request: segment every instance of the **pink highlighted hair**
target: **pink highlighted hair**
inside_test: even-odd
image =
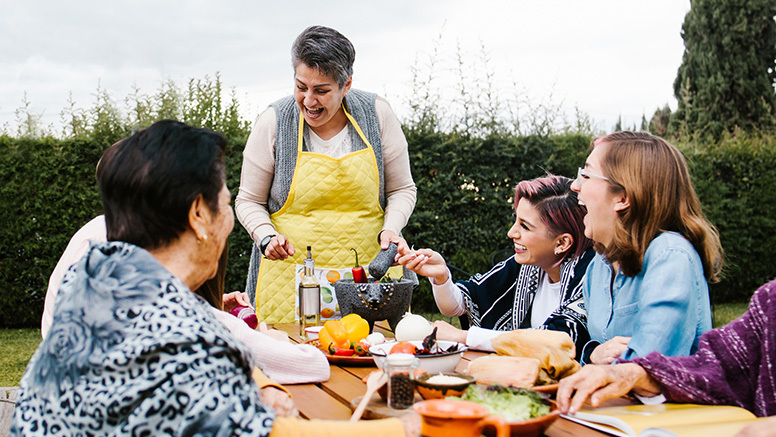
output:
[[[564,233],[570,234],[573,239],[573,244],[564,254],[563,261],[570,256],[575,257],[580,255],[592,246],[593,242],[584,235],[584,226],[583,219],[587,212],[585,207],[579,204],[577,194],[571,190],[573,180],[566,177],[549,174],[545,176],[531,180],[521,181],[515,188],[515,198],[514,203],[515,209],[520,199],[524,199],[530,202],[538,211],[542,220],[554,237]]]

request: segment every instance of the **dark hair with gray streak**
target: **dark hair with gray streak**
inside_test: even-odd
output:
[[[323,74],[336,80],[341,89],[353,74],[353,65],[355,58],[355,50],[352,44],[344,35],[333,29],[322,26],[311,26],[304,30],[296,39],[292,47],[292,65],[294,69],[302,62],[312,68],[316,68]]]

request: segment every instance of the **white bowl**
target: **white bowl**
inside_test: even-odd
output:
[[[453,372],[455,368],[461,360],[463,354],[467,349],[465,344],[456,342],[439,340],[436,345],[443,351],[456,344],[458,345],[457,351],[434,355],[415,355],[419,360],[418,368],[422,369],[431,374],[440,373]],[[391,341],[369,347],[369,352],[373,357],[378,368],[383,369],[386,357],[389,353],[392,347],[398,343],[397,341]],[[422,341],[409,341],[414,345],[420,349],[422,346]]]
[[[323,330],[323,326],[312,326],[305,328],[305,332],[309,340],[314,340],[319,338],[319,333],[322,328]]]

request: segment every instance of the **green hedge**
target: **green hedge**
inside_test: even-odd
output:
[[[758,286],[776,277],[776,180],[776,138],[740,136],[733,138],[726,138],[716,145],[702,149],[686,144],[679,144],[688,161],[696,189],[709,219],[719,230],[725,257],[723,279],[720,283],[712,285],[712,300],[718,302],[744,302]]]
[[[512,221],[511,209],[514,185],[521,180],[543,175],[547,171],[572,177],[587,155],[590,138],[582,135],[536,136],[523,137],[495,136],[481,139],[452,134],[431,133],[407,130],[412,170],[418,189],[418,200],[415,211],[405,231],[406,239],[417,247],[430,247],[441,252],[451,264],[462,270],[473,273],[487,271],[494,253],[512,246],[506,235]],[[107,144],[86,140],[29,140],[0,137],[0,225],[0,327],[38,327],[49,275],[73,233],[102,210],[94,178],[94,167]],[[717,302],[746,301],[756,287],[776,275],[776,189],[776,139],[740,137],[724,140],[719,146],[701,149],[690,144],[678,144],[688,158],[699,195],[710,219],[719,227],[727,257],[725,279],[711,289],[713,298]],[[252,241],[237,222],[230,238],[230,260],[227,273],[227,290],[243,290]],[[238,187],[245,138],[232,138],[227,149],[228,184],[234,196]],[[434,307],[428,282],[421,280],[421,287],[413,300],[413,310],[431,312]],[[459,280],[466,276],[454,269],[453,276]]]

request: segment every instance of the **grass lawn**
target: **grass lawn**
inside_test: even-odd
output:
[[[0,387],[12,387],[18,385],[29,360],[41,341],[40,329],[0,329]],[[713,307],[714,325],[716,327],[725,325],[745,312],[747,308],[748,303],[737,303],[735,304],[718,304]],[[427,319],[438,320],[444,320],[451,323],[456,327],[460,327],[457,317],[451,318],[437,314],[423,314]]]
[[[745,312],[746,312],[749,302],[744,303],[736,303],[716,304],[712,306],[713,324],[715,328],[723,326],[727,324],[731,321],[737,318]]]
[[[18,386],[21,378],[30,359],[41,341],[40,329],[0,329],[0,387],[11,387]]]

